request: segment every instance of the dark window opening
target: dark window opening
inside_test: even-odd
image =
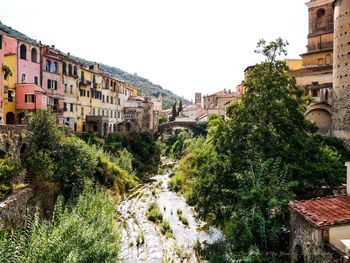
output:
[[[31,53],[31,61],[37,63],[38,62],[37,55],[37,49],[36,48],[32,48]]]
[[[27,48],[23,43],[20,47],[20,58],[26,60],[27,58]]]

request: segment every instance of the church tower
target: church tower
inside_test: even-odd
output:
[[[349,145],[350,141],[350,1],[346,0],[334,0],[334,58],[333,77],[334,81],[333,100],[332,129],[333,135],[345,140]]]
[[[333,0],[312,0],[306,4],[308,8],[309,16],[309,23],[307,53],[302,55],[304,67],[313,66],[317,66],[332,65],[333,40],[333,20],[333,8],[332,4]]]
[[[195,93],[195,105],[202,107],[202,93]]]

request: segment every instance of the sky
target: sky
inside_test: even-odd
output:
[[[2,23],[12,27],[46,44],[54,45],[61,50],[83,58],[117,67],[130,73],[135,73],[185,98],[194,100],[194,92],[200,92],[204,95],[225,89],[233,90],[242,81],[244,68],[260,61],[262,57],[254,53],[257,41],[262,38],[269,41],[281,37],[289,42],[287,58],[297,58],[306,51],[308,22],[306,0],[251,0],[247,1],[227,0],[64,0],[57,1],[37,0],[0,0],[0,19]]]

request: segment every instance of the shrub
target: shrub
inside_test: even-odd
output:
[[[162,224],[161,222],[160,230],[162,234],[166,236],[166,238],[168,238],[172,237],[172,230],[171,230],[169,222],[167,220],[163,220]]]
[[[163,215],[162,215],[158,206],[156,203],[151,203],[148,208],[146,214],[147,219],[155,223],[159,223],[163,221]]]
[[[16,161],[9,157],[4,158],[6,159],[0,159],[0,200],[4,198],[11,192],[12,188],[12,180],[22,171],[22,167],[19,161]]]
[[[184,215],[182,210],[181,209],[177,209],[177,214],[180,221],[186,226],[190,225],[189,224],[187,219]]]
[[[52,219],[43,221],[39,219],[39,215],[38,210],[33,216],[29,216],[25,224],[25,228],[11,233],[7,232],[0,236],[0,262],[8,263],[13,262],[103,262],[116,262],[119,250],[118,242],[119,240],[119,233],[117,223],[115,219],[115,204],[100,187],[93,191],[92,184],[87,184],[82,193],[78,198],[75,205],[63,207],[61,198],[57,201]]]
[[[109,133],[107,139],[107,144],[106,146],[107,150],[113,153],[115,153],[120,150],[122,149],[125,144],[125,138],[122,134],[118,133]]]

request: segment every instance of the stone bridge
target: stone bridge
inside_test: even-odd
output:
[[[24,150],[26,146],[27,134],[27,126],[21,125],[0,125],[0,157],[2,157],[7,154],[11,156],[15,159],[20,159],[21,154]]]
[[[155,136],[158,138],[159,137],[166,132],[168,132],[174,129],[175,128],[184,128],[193,129],[197,124],[197,122],[195,121],[174,121],[170,122],[167,122],[159,125],[158,129],[159,130],[155,132]]]

